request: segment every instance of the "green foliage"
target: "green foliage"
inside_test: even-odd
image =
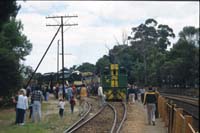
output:
[[[139,78],[135,78],[134,82],[139,83],[144,82],[141,84],[148,84],[159,85],[161,81],[160,78],[160,69],[156,66],[160,66],[164,57],[163,55],[166,53],[166,48],[171,44],[169,40],[169,37],[175,37],[175,36],[172,29],[167,25],[162,25],[161,23],[159,26],[157,21],[153,19],[147,19],[144,24],[141,24],[137,27],[133,27],[132,30],[132,37],[128,37],[131,42],[132,47],[138,55],[134,57],[136,58],[137,62],[132,64],[139,64],[134,67],[137,70],[132,74],[136,74],[136,77],[141,77]],[[158,60],[157,57],[161,57]],[[138,65],[141,69],[139,70]],[[138,71],[139,71],[141,72],[139,74]]]
[[[104,68],[104,67],[109,65],[110,63],[110,61],[109,56],[105,55],[97,61],[96,66],[96,73],[100,74],[100,73]]]
[[[144,24],[132,28],[132,36],[127,37],[130,40],[131,46],[125,45],[117,45],[110,49],[108,57],[105,55],[97,61],[96,66],[97,70],[99,71],[110,63],[117,63],[121,66],[124,66],[128,73],[128,83],[134,83],[140,85],[147,85],[171,87],[195,88],[199,88],[199,29],[191,26],[184,27],[182,31],[179,34],[180,38],[168,52],[167,47],[171,45],[169,38],[174,38],[175,36],[172,29],[168,25],[158,24],[157,20],[151,19],[147,19]]]
[[[88,63],[83,63],[83,64],[77,67],[77,71],[78,70],[82,72],[94,72],[95,70],[95,65]]]
[[[17,14],[19,9],[20,9],[20,5],[19,7],[16,3],[16,0],[3,0],[1,1],[0,2],[0,32],[1,32],[3,24],[7,23],[9,21],[10,17],[11,17],[15,18]]]
[[[27,37],[22,33],[23,27],[21,22],[19,21],[14,20],[16,19],[11,19],[10,22],[6,23],[2,28],[2,32],[0,34],[0,46],[7,49],[16,54],[14,55],[19,59],[24,60],[24,56],[28,55],[32,49],[32,46],[29,40],[27,40]]]
[[[14,90],[19,87],[21,80],[20,74],[18,70],[19,66],[19,64],[17,60],[15,55],[11,52],[6,49],[0,48],[0,74],[1,72],[0,79],[0,84],[1,84],[0,88],[1,92],[1,96],[4,96],[9,95],[11,90]]]
[[[6,97],[10,97],[15,90],[20,88],[21,86],[22,88],[22,81],[23,76],[22,71],[23,66],[21,66],[20,61],[25,59],[23,58],[28,55],[32,49],[32,45],[25,35],[22,33],[23,27],[21,21],[16,21],[16,19],[15,18],[20,7],[16,5],[16,1],[10,0],[12,1],[1,1],[0,4],[1,10],[3,14],[4,15],[0,15],[1,16],[0,23],[0,63],[1,61],[0,68],[0,74],[1,72],[0,79],[0,85],[1,83],[0,89],[1,91],[0,96],[3,96],[5,101]]]
[[[181,86],[181,87],[185,88],[199,86],[199,47],[196,47],[200,44],[196,45],[195,44],[195,38],[191,37],[194,36],[197,32],[197,30],[193,27],[185,27],[182,29],[184,30],[179,33],[180,37],[180,38],[176,44],[173,47],[168,55],[168,57],[167,59],[170,64],[167,65],[166,62],[164,65],[166,69],[166,67],[171,68],[171,82],[170,84],[174,86],[175,85]],[[169,77],[169,74],[164,75]]]

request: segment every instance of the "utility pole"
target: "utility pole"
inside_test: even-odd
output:
[[[48,24],[45,26],[60,26],[61,28],[61,35],[62,49],[62,79],[63,93],[63,100],[65,97],[65,91],[64,87],[65,83],[64,78],[64,43],[63,30],[63,26],[76,26],[79,24],[63,24],[63,20],[64,18],[68,18],[79,17],[76,15],[70,15],[72,16],[68,15],[69,16],[64,15],[66,16],[50,16],[45,18],[48,19],[52,18],[50,19],[54,18],[52,19],[59,18],[61,23],[60,24],[56,24],[52,25]]]
[[[59,41],[61,40],[58,40],[57,45],[57,82],[58,84],[59,76]]]

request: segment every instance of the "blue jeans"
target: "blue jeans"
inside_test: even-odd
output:
[[[156,105],[153,103],[147,103],[147,114],[148,118],[148,122],[150,125],[153,120],[155,123],[155,115]]]
[[[33,110],[32,114],[33,112],[32,117],[32,121],[35,122],[37,114],[38,114],[38,118],[40,119],[38,119],[40,122],[41,118],[41,102],[39,101],[34,101],[33,104]]]

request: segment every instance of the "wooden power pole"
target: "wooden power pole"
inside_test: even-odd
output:
[[[65,26],[76,26],[79,24],[64,24],[63,21],[64,18],[70,18],[79,17],[76,15],[66,15],[68,16],[64,15],[66,16],[49,16],[45,18],[48,19],[60,19],[60,24],[50,24],[52,25],[48,24],[45,26],[60,26],[61,28],[61,41],[62,45],[61,43],[62,47],[62,78],[63,92],[63,100],[65,97],[65,92],[64,87],[65,83],[64,78],[64,42],[63,33],[64,35],[63,28]]]

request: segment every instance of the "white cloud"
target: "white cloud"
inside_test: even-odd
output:
[[[137,26],[142,23],[148,18],[153,18],[157,20],[159,24],[167,24],[172,28],[177,35],[183,27],[189,25],[198,27],[199,21],[199,15],[198,11],[199,7],[198,2],[164,2],[152,1],[148,2],[142,1],[143,2],[135,1],[86,1],[82,2],[78,1],[56,1],[52,2],[48,1],[28,1],[24,2],[18,1],[22,6],[19,12],[18,17],[24,25],[24,32],[33,44],[33,49],[31,53],[27,58],[24,64],[30,65],[35,68],[55,33],[57,28],[55,27],[46,27],[46,24],[56,24],[60,22],[60,20],[46,19],[47,15],[69,15],[77,14],[79,18],[68,19],[67,23],[78,23],[78,26],[69,28],[64,34],[65,53],[72,53],[72,55],[65,56],[65,66],[69,67],[75,65],[85,62],[95,63],[98,59],[108,52],[105,46],[105,44],[112,48],[116,43],[115,37],[121,42],[123,30],[127,31],[129,35],[132,27]],[[37,71],[41,72],[56,71],[57,40],[60,39],[60,31],[52,45],[42,64]]]

